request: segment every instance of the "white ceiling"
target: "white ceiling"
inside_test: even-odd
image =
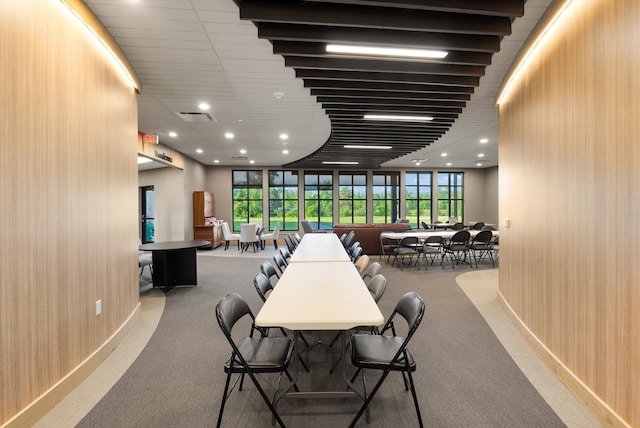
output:
[[[325,143],[330,134],[330,122],[321,107],[290,68],[285,68],[283,58],[273,54],[271,44],[257,37],[257,28],[249,21],[240,21],[237,5],[231,0],[84,0],[89,7],[115,38],[129,59],[143,85],[139,101],[139,130],[144,133],[160,134],[160,142],[208,165],[213,165],[216,158],[220,165],[249,166],[249,160],[255,160],[255,166],[277,166],[296,160],[312,153]],[[512,35],[506,37],[468,104],[447,134],[434,144],[413,154],[388,162],[383,166],[410,167],[412,159],[428,159],[420,167],[445,167],[448,161],[452,167],[475,167],[479,153],[484,153],[483,168],[498,164],[498,114],[495,105],[495,96],[502,80],[514,57],[551,0],[528,0],[525,6],[525,15],[514,22]],[[199,102],[207,102],[211,107],[209,112],[216,120],[211,123],[187,123],[177,116],[176,112],[198,112]],[[279,138],[280,133],[287,133],[290,139],[283,143]],[[479,144],[479,138],[489,138],[489,144]],[[223,135],[228,131],[236,136],[230,140]],[[285,93],[280,99],[275,96],[275,91]],[[179,135],[174,138],[168,137],[171,130]],[[233,160],[238,156],[247,156],[247,160]],[[241,148],[248,150],[246,155],[238,153]],[[288,155],[281,153],[286,144]],[[440,157],[442,152],[449,154],[446,158]]]

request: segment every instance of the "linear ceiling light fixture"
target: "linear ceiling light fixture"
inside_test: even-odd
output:
[[[329,165],[333,164],[338,165],[356,165],[360,163],[356,161],[324,161],[321,163]]]
[[[416,122],[432,121],[434,117],[424,116],[417,116],[395,115],[383,115],[367,114],[362,117],[366,120],[394,121],[418,121]]]
[[[326,52],[330,53],[349,54],[353,55],[376,56],[393,57],[406,58],[429,59],[444,59],[448,54],[448,52],[435,50],[421,49],[395,48],[370,46],[328,44],[326,47]]]
[[[369,145],[368,145],[345,145],[342,147],[349,149],[358,149],[377,150],[388,150],[392,149],[392,146]]]

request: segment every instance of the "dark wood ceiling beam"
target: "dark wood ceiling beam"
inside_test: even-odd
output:
[[[483,76],[485,73],[485,66],[443,64],[428,62],[411,62],[380,60],[341,58],[288,57],[290,56],[285,56],[285,66],[301,69],[342,70],[371,72],[371,71],[424,74],[436,74],[438,75],[447,74],[459,76]]]
[[[460,106],[453,106],[452,102],[440,103],[428,100],[400,100],[390,99],[386,100],[382,99],[367,99],[363,98],[359,99],[333,98],[329,97],[318,97],[318,102],[329,105],[340,105],[345,107],[352,106],[356,108],[364,108],[361,106],[376,105],[394,105],[412,107],[428,107],[431,112],[438,113],[446,113],[457,114],[462,113],[464,105]]]
[[[400,0],[396,1],[380,0],[313,0],[318,3],[331,3],[350,4],[362,6],[380,6],[413,9],[420,9],[446,12],[465,13],[482,14],[499,16],[520,17],[524,14],[524,0],[489,0],[470,2],[467,0],[449,0],[445,2],[441,0]]]
[[[371,81],[395,83],[400,83],[404,82],[409,83],[432,84],[444,85],[477,87],[481,78],[474,76],[461,76],[426,74],[396,73],[355,71],[331,70],[305,69],[295,69],[296,77],[301,78],[355,81]]]
[[[494,35],[503,36],[511,33],[511,19],[507,17],[489,16],[481,16],[470,14],[438,12],[423,10],[414,10],[408,11],[403,9],[347,5],[341,4],[320,4],[308,2],[298,3],[284,1],[242,0],[240,4],[240,18],[250,20],[254,22],[269,22],[350,27],[389,29],[486,35]]]
[[[411,60],[390,57],[347,55],[335,54],[326,52],[326,44],[288,41],[277,41],[272,41],[273,53],[275,54],[292,57],[295,56],[328,58],[345,58],[374,59],[379,60],[383,59],[392,61],[411,62],[422,64],[434,62],[440,64],[477,65],[482,65],[487,66],[491,64],[492,53],[484,52],[460,51],[449,51],[447,56],[442,59],[428,61],[428,60],[411,59]]]
[[[366,29],[342,27],[313,26],[305,25],[270,23],[257,23],[259,38],[273,40],[284,40],[314,42],[356,44],[376,46],[441,49],[446,50],[463,50],[485,52],[496,52],[500,50],[501,36],[466,35],[431,32],[405,31],[385,29]]]
[[[452,94],[421,92],[402,92],[380,91],[355,90],[335,89],[311,89],[311,95],[313,96],[337,99],[352,99],[363,98],[380,99],[384,100],[389,99],[408,100],[412,99],[425,100],[439,100],[466,101],[470,100],[471,94]]]
[[[446,93],[471,94],[475,91],[473,87],[450,86],[438,85],[429,85],[397,83],[344,81],[330,80],[304,79],[304,88],[311,88],[334,89],[348,89],[355,90],[359,89],[368,91],[372,90],[398,92],[431,93]]]
[[[428,107],[422,106],[410,106],[396,105],[376,104],[354,105],[332,104],[322,104],[322,108],[326,110],[327,112],[342,111],[349,114],[357,115],[360,111],[375,112],[382,112],[386,111],[393,112],[405,112],[414,114],[428,114],[435,117],[445,117],[453,119],[459,118],[457,113],[452,113],[438,112]]]

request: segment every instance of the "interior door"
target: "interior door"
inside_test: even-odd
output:
[[[141,221],[140,228],[140,234],[142,243],[154,243],[154,186],[142,186],[140,189],[140,217]]]

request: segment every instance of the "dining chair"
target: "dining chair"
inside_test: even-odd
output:
[[[242,253],[248,249],[251,244],[255,253],[256,248],[259,239],[256,233],[257,229],[256,224],[250,223],[245,224],[241,224],[240,243]]]
[[[282,275],[287,267],[287,264],[283,257],[279,254],[274,254],[273,257],[276,268],[277,267],[280,271]]]
[[[474,223],[471,228],[473,230],[483,230],[485,223],[481,221]]]
[[[423,229],[428,230],[432,228],[426,223],[427,222],[422,221],[421,224],[423,228]]]
[[[351,246],[355,238],[355,231],[351,230],[352,231],[349,231],[343,243],[344,248],[347,249]]]
[[[376,275],[380,273],[382,267],[380,263],[378,262],[373,262],[362,272],[361,276],[365,283]]]
[[[271,281],[271,280],[275,275],[276,279],[275,283],[277,283],[277,281],[280,277],[280,275],[274,266],[270,261],[266,260],[260,265],[260,269],[263,274]]]
[[[361,246],[360,242],[359,241],[355,241],[348,249],[347,247],[347,252],[350,256],[352,254],[355,249]]]
[[[139,265],[140,271],[139,276],[141,276],[143,272],[145,267],[148,266],[151,275],[153,275],[153,264],[152,253],[144,251],[139,250],[138,253]],[[139,237],[138,241],[138,245],[143,245],[141,240]]]
[[[387,256],[387,264],[390,258],[393,253],[393,249],[397,247],[397,242],[394,242],[394,240],[387,238],[383,238],[382,236],[385,232],[380,233],[380,247],[381,253],[379,259],[381,261],[383,257]]]
[[[353,263],[355,264],[358,260],[362,254],[363,250],[362,247],[358,246],[352,251],[351,256],[350,256]]]
[[[443,238],[440,236],[429,236],[423,243],[422,247],[419,250],[420,253],[418,257],[422,256],[425,261],[425,269],[427,269],[427,256],[429,256],[432,266],[434,261],[437,256],[442,256],[442,252]]]
[[[441,266],[447,255],[448,255],[452,263],[452,268],[455,268],[455,264],[459,264],[464,262],[469,263],[466,261],[469,249],[470,232],[466,230],[462,230],[455,233],[447,243],[442,246],[443,254],[442,253]]]
[[[217,423],[217,427],[221,426],[224,408],[228,399],[239,379],[245,375],[249,376],[262,398],[269,408],[274,418],[282,428],[286,426],[276,411],[274,400],[278,392],[278,386],[272,399],[267,396],[256,375],[267,373],[279,373],[277,385],[279,385],[283,372],[292,383],[293,379],[288,370],[294,347],[292,337],[270,337],[255,326],[255,317],[244,299],[238,293],[230,293],[221,299],[216,306],[216,318],[219,326],[232,349],[232,353],[225,363],[224,370],[227,375]],[[251,321],[250,334],[236,343],[232,336],[233,329],[236,323],[248,316]],[[230,388],[231,375],[235,373],[239,375]],[[259,337],[254,337],[255,332],[259,332]],[[294,389],[298,391],[297,385],[293,384]],[[243,389],[241,384],[239,390]]]
[[[289,260],[291,256],[291,255],[288,249],[286,248],[280,247],[278,250],[287,264],[288,265]]]
[[[279,238],[280,226],[280,222],[277,222],[273,232],[269,233],[264,233],[260,236],[262,243],[267,242],[265,241],[273,240],[274,245],[274,249],[278,249],[277,241]],[[263,249],[264,249],[264,245],[263,244]]]
[[[418,256],[417,248],[419,244],[418,238],[414,236],[410,236],[401,239],[397,246],[393,250],[394,258],[392,262],[392,267],[396,261],[398,261],[398,265],[402,271],[405,257],[409,256],[409,266],[414,256]]]
[[[223,238],[225,241],[225,251],[228,249],[231,241],[237,241],[238,243],[238,250],[240,250],[240,246],[239,244],[240,238],[240,234],[232,233],[230,230],[229,225],[226,221],[222,223]]]
[[[423,427],[422,419],[412,374],[416,369],[416,362],[407,347],[424,317],[425,305],[421,297],[416,292],[408,292],[401,297],[394,310],[379,334],[354,334],[351,338],[351,362],[358,369],[351,379],[352,383],[361,372],[362,374],[365,401],[348,427],[354,427],[373,399],[375,395],[391,371],[400,371],[403,375],[403,380],[405,384],[405,389],[411,391],[416,411],[419,426]],[[375,370],[382,371],[382,374],[369,394],[366,393],[366,383],[364,370]],[[394,322],[396,314],[405,320],[408,326],[406,337],[396,336]],[[390,331],[391,335],[384,335]]]
[[[370,261],[370,259],[368,255],[364,254],[358,258],[357,262],[354,263],[360,274],[362,274],[368,265]]]
[[[455,222],[451,227],[452,230],[456,231],[463,230],[464,228],[464,224],[460,222]]]
[[[478,262],[482,260],[484,257],[488,257],[491,261],[493,267],[495,267],[495,264],[493,256],[493,246],[492,241],[493,235],[491,231],[487,230],[482,230],[475,235],[472,240],[469,246],[469,250],[471,253],[476,264],[476,268],[478,268]]]

